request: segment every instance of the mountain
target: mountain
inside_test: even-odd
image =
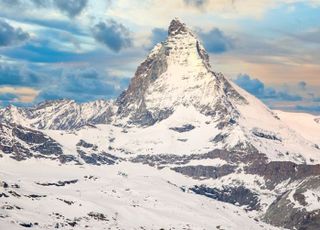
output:
[[[49,229],[53,226],[100,229],[104,226],[117,229],[236,229],[238,225],[246,229],[271,229],[275,228],[302,229],[320,229],[320,223],[320,150],[319,127],[318,118],[314,116],[273,111],[252,95],[237,86],[220,73],[214,71],[209,62],[209,56],[195,34],[180,20],[175,19],[170,23],[167,40],[156,45],[138,68],[127,89],[114,101],[98,101],[79,104],[71,100],[48,101],[30,108],[8,107],[0,110],[0,164],[3,188],[1,196],[8,200],[0,203],[3,211],[0,215],[0,226],[31,225],[36,228]],[[42,210],[41,214],[32,211],[36,204]]]
[[[230,84],[222,75],[212,71],[209,62],[209,56],[194,34],[182,23],[178,20],[173,20],[169,27],[167,40],[155,46],[147,58],[138,68],[128,88],[117,100],[119,107],[117,114],[120,118],[125,118],[128,123],[138,124],[143,126],[150,125],[167,118],[175,112],[178,106],[193,107],[203,114],[217,118],[226,120],[235,119],[238,115],[238,111],[234,108],[234,104],[243,104],[247,102]]]
[[[115,111],[114,105],[113,101],[100,100],[81,104],[77,104],[74,100],[58,100],[54,101],[48,101],[41,103],[34,107],[28,108],[21,108],[11,105],[6,108],[0,110],[0,121],[5,122],[14,123],[38,129],[58,129],[65,130],[76,129],[86,125],[100,123],[108,123]]]

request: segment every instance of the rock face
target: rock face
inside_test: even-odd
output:
[[[190,189],[195,193],[209,197],[209,198],[229,203],[241,206],[245,206],[245,210],[258,210],[260,209],[259,198],[258,194],[256,194],[248,189],[242,186],[236,187],[231,187],[225,186],[221,189],[207,187],[204,185],[200,185],[202,186],[196,186]]]
[[[41,132],[30,129],[17,125],[4,124],[0,124],[0,149],[3,153],[8,154],[14,159],[19,160],[17,161],[24,160],[30,158],[34,156],[39,157],[58,157],[63,154],[63,152],[60,144],[59,144],[54,140]]]
[[[319,208],[320,196],[320,176],[316,176],[314,177],[310,177],[304,180],[298,184],[298,186],[293,189],[286,192],[278,197],[269,207],[266,212],[264,219],[269,222],[277,226],[282,226],[291,229],[303,229],[314,230],[319,229],[320,223],[320,212]]]

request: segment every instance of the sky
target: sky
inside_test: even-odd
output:
[[[66,98],[81,102],[103,99],[116,98],[128,85],[137,67],[144,59],[155,44],[166,39],[169,22],[177,16],[195,32],[209,53],[213,70],[222,73],[234,82],[259,98],[271,108],[292,111],[307,112],[320,114],[320,0],[160,0],[7,0],[0,0],[0,107],[12,104],[20,106],[30,106],[45,100]]]

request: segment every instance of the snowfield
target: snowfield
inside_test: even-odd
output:
[[[313,114],[302,113],[298,113],[279,111],[278,110],[274,112],[280,117],[281,121],[282,120],[292,129],[294,130],[308,140],[309,140],[320,146],[320,120],[319,116],[311,115]]]
[[[159,170],[142,164],[122,163],[117,165],[104,167],[85,165],[60,165],[56,162],[31,159],[17,164],[15,160],[7,158],[0,160],[0,172],[1,180],[8,184],[6,188],[1,187],[0,193],[4,193],[11,196],[0,198],[0,216],[5,218],[0,218],[1,229],[21,229],[23,225],[32,224],[33,229],[52,229],[56,227],[63,229],[69,229],[74,225],[76,229],[202,229],[238,229],[240,225],[242,229],[276,229],[268,225],[256,221],[239,207],[210,199],[193,193],[189,191],[184,192],[181,187],[192,183],[191,179],[176,173],[168,169]],[[77,181],[63,185],[58,181]]]

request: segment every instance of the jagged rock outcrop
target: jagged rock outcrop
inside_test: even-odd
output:
[[[314,177],[309,177],[304,180],[298,184],[295,188],[291,189],[280,195],[277,198],[269,207],[266,212],[264,216],[264,220],[276,226],[283,227],[290,229],[316,230],[320,228],[320,208],[319,204],[320,200],[320,176],[316,176]]]
[[[62,146],[54,140],[41,132],[27,128],[20,126],[22,125],[8,124],[0,124],[0,150],[5,154],[10,154],[10,157],[19,161],[27,159],[33,157],[52,157],[56,158],[63,154]]]

